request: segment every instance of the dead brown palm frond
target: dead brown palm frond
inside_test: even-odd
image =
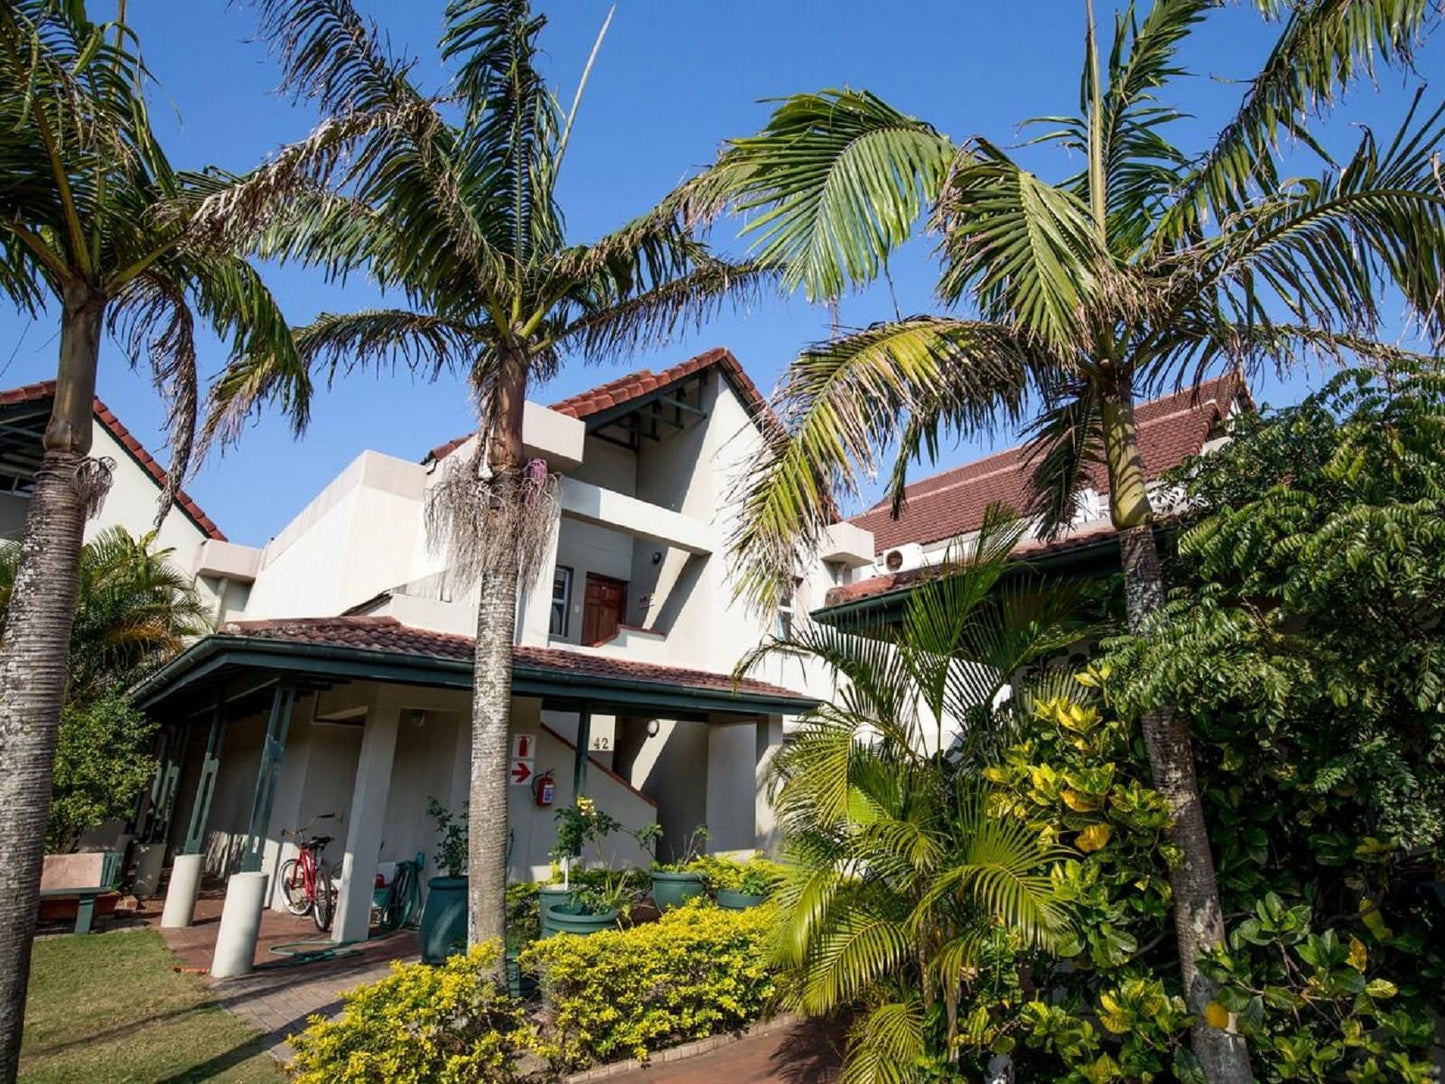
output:
[[[468,586],[489,574],[516,576],[521,587],[530,587],[551,555],[551,542],[558,520],[560,480],[542,460],[532,459],[520,470],[491,472],[485,461],[486,441],[480,433],[475,452],[471,457],[453,456],[442,464],[443,477],[428,491],[425,512],[427,543],[438,553],[445,553],[460,584]]]

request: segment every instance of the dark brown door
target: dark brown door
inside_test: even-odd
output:
[[[582,633],[581,639],[584,644],[593,645],[612,639],[617,633],[625,611],[627,583],[588,572],[586,579]]]

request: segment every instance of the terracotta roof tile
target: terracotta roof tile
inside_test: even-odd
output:
[[[725,348],[714,348],[658,373],[645,369],[635,371],[552,404],[550,409],[582,421],[604,410],[623,405],[657,390],[682,381],[708,368],[717,367],[726,375],[752,414],[772,423],[774,416],[766,400],[732,353]],[[428,453],[423,462],[443,459],[473,436],[469,433],[437,446]]]
[[[230,622],[220,627],[219,634],[338,647],[356,648],[408,655],[460,661],[472,659],[474,642],[470,637],[410,627],[389,616],[343,616],[339,617]],[[638,662],[567,649],[520,646],[514,648],[514,662],[572,674],[652,683],[675,688],[682,687],[730,693],[737,692],[770,697],[805,699],[797,693],[768,683],[746,678],[735,682],[731,675]]]
[[[1025,447],[1018,446],[913,483],[905,489],[906,503],[898,519],[893,519],[887,499],[850,521],[874,534],[876,552],[881,553],[906,543],[929,544],[977,531],[990,504],[1001,503],[1021,512],[1028,506],[1031,468]],[[1227,376],[1201,385],[1197,399],[1188,390],[1139,405],[1136,409],[1141,453],[1148,476],[1152,479],[1201,449],[1217,420],[1228,413],[1240,388],[1235,378]],[[1107,479],[1101,466],[1093,470],[1092,486],[1102,494],[1107,493]]]
[[[114,438],[162,489],[168,484],[168,474],[100,398],[95,397],[93,409],[94,415]],[[177,490],[174,503],[210,538],[219,541],[226,541],[226,536],[214,522],[184,490]],[[55,393],[55,381],[46,381],[17,388],[0,391],[0,406],[51,399]]]

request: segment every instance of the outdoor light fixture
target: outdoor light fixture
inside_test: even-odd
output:
[[[427,720],[427,712],[423,709],[409,709],[407,713],[407,721],[414,727],[419,728],[424,726]]]
[[[663,555],[661,551],[654,551],[651,558],[651,562],[654,566],[660,564],[663,558]]]
[[[660,722],[656,719],[650,719],[647,723],[646,728],[646,732],[649,737],[653,737],[657,736],[660,730]]]

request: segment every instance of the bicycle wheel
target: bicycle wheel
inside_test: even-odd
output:
[[[293,858],[283,863],[279,875],[282,892],[283,902],[290,913],[297,916],[303,916],[311,909],[312,903],[306,889],[304,871],[297,860]]]
[[[323,862],[317,865],[315,881],[315,897],[312,909],[312,914],[318,930],[324,932],[329,930],[332,924],[335,900],[334,889],[332,881],[332,871],[329,865]]]

